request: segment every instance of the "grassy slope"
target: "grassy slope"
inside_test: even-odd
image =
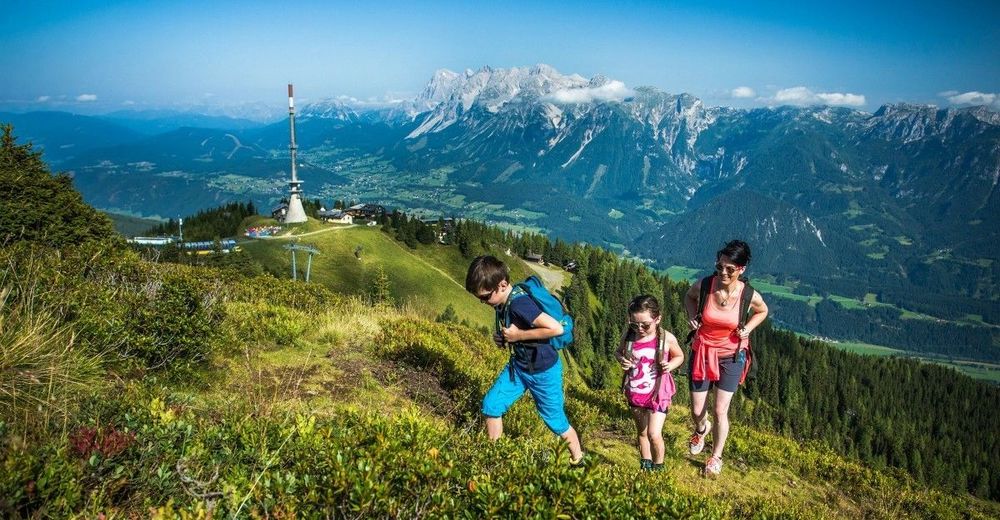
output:
[[[357,411],[374,412],[391,420],[400,416],[413,417],[452,431],[441,451],[459,459],[465,450],[486,449],[476,406],[504,360],[504,354],[491,346],[485,337],[462,327],[435,324],[388,308],[373,314],[367,306],[355,303],[309,319],[311,326],[290,345],[265,350],[259,354],[219,360],[221,377],[190,395],[198,408],[212,409],[235,393],[245,395],[267,410],[288,408],[326,418]],[[642,476],[649,485],[668,488],[693,499],[705,499],[722,508],[725,516],[749,517],[766,509],[767,514],[791,517],[855,517],[896,518],[902,516],[933,516],[949,510],[955,515],[987,518],[1000,513],[998,504],[919,489],[903,477],[874,472],[828,451],[736,425],[730,438],[725,474],[715,481],[702,478],[699,473],[704,457],[687,456],[688,409],[678,402],[670,411],[664,430],[668,448],[665,474]],[[572,370],[572,360],[567,358],[567,410],[595,464],[595,478],[606,478],[618,471],[630,476],[637,465],[633,426],[620,396],[614,391],[597,392],[587,389]],[[556,449],[556,443],[534,414],[530,397],[525,397],[509,413],[505,421],[513,452],[526,442]],[[524,482],[531,483],[537,476],[525,473]],[[484,474],[472,479],[489,479]]]
[[[248,241],[240,244],[245,250],[275,274],[290,277],[291,267],[290,253],[282,247],[292,242],[316,247],[321,253],[313,258],[312,280],[340,293],[351,294],[365,294],[369,289],[378,267],[382,267],[389,277],[392,295],[396,301],[415,310],[419,315],[433,319],[451,303],[460,317],[478,325],[492,326],[492,311],[465,291],[464,282],[469,261],[461,257],[456,248],[437,245],[420,245],[414,250],[388,236],[377,227],[357,226],[337,226],[310,222],[293,230],[291,235],[273,239]],[[522,262],[514,257],[503,257],[511,267],[512,279],[519,280],[527,276],[527,269]],[[300,276],[304,276],[307,255],[298,252],[297,260]],[[355,257],[354,252],[359,245],[362,249],[360,259]]]
[[[430,517],[594,517],[801,518],[824,517],[1000,518],[1000,505],[919,488],[902,475],[873,471],[824,449],[737,425],[731,434],[724,477],[709,481],[698,476],[705,456],[687,457],[685,446],[689,425],[682,395],[666,419],[667,471],[659,474],[637,474],[632,420],[618,392],[589,390],[566,357],[567,411],[593,461],[586,473],[567,469],[565,450],[535,415],[530,396],[519,401],[505,417],[506,440],[493,444],[485,438],[478,404],[505,361],[506,353],[494,347],[483,333],[467,327],[429,322],[417,307],[374,307],[357,299],[315,295],[289,308],[278,295],[304,294],[305,285],[234,278],[222,271],[172,265],[149,267],[181,273],[232,289],[218,293],[219,337],[197,373],[183,371],[124,382],[86,407],[85,420],[137,435],[127,451],[104,458],[75,453],[66,431],[38,451],[24,442],[7,444],[17,452],[1,453],[0,496],[19,492],[17,502],[42,516],[125,517],[140,516],[173,517],[178,508],[202,519],[213,506],[183,485],[184,474],[201,482],[192,490],[216,493],[217,517],[340,517],[415,517],[426,507]],[[369,256],[387,259],[401,253],[376,230],[351,228],[311,235],[322,240],[343,235],[370,241]],[[281,239],[260,244],[280,252]],[[423,502],[432,491],[440,502]]]

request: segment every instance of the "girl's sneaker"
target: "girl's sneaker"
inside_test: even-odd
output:
[[[711,430],[712,425],[710,421],[705,420],[704,430],[700,432],[696,431],[695,432],[690,439],[689,444],[689,453],[692,455],[697,455],[703,451],[705,443],[705,438]]]
[[[723,462],[721,458],[715,456],[711,456],[706,462],[704,470],[704,476],[709,477],[716,477],[722,472]]]

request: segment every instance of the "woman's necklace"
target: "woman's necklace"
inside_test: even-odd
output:
[[[726,296],[720,303],[721,307],[726,307],[735,289],[734,287],[730,287],[729,291],[726,292]],[[721,288],[720,291],[721,293]]]

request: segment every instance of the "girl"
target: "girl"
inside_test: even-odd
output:
[[[660,327],[660,307],[656,298],[647,294],[634,298],[628,308],[629,320],[615,358],[625,372],[623,383],[623,390],[632,411],[636,425],[641,469],[657,471],[662,470],[664,455],[663,424],[675,390],[674,380],[670,372],[684,363],[684,356],[675,337]]]

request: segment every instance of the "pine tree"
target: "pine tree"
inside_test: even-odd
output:
[[[0,244],[23,240],[42,243],[59,248],[91,241],[111,240],[117,236],[108,217],[86,204],[68,176],[62,174],[53,176],[41,158],[41,153],[34,151],[31,144],[17,145],[12,125],[2,125],[2,136],[0,140]]]
[[[373,304],[378,305],[393,305],[393,299],[391,293],[391,288],[390,279],[383,266],[379,263],[376,267],[374,275],[371,281],[370,290],[370,298]]]
[[[425,224],[421,221],[417,220],[417,230],[415,236],[416,240],[421,243],[426,245],[433,244],[436,239],[436,234],[433,227]]]
[[[458,316],[453,305],[449,303],[441,314],[436,317],[435,321],[439,323],[458,323]]]

